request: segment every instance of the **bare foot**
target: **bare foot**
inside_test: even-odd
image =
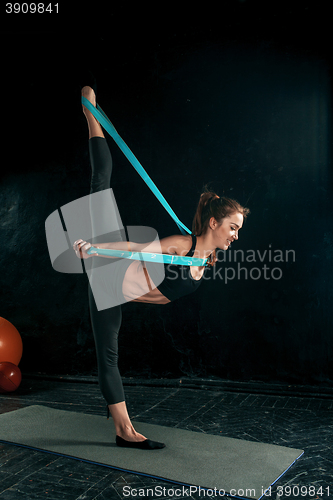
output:
[[[90,111],[82,104],[83,112],[87,119],[89,131],[89,139],[93,137],[104,137],[102,129],[98,121]],[[88,86],[84,86],[81,91],[82,96],[86,98],[96,108],[96,96],[94,90]]]
[[[92,103],[95,108],[96,106],[96,96],[94,91],[91,87],[87,86],[86,86],[82,88],[81,93],[83,97],[84,97]],[[91,114],[84,105],[82,105],[83,109],[83,111],[86,115],[87,111],[91,116]]]

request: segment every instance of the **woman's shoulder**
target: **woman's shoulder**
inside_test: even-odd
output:
[[[192,239],[191,235],[173,235],[162,239],[160,241],[162,248],[162,253],[174,254],[179,255],[188,253],[192,246]]]

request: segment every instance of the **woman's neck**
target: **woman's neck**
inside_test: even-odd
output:
[[[209,233],[205,233],[207,234],[201,236],[197,236],[197,241],[195,251],[195,255],[199,258],[205,258],[209,257],[216,248],[215,247],[213,243],[211,235]]]

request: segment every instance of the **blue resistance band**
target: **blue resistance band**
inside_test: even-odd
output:
[[[174,220],[182,233],[183,234],[191,234],[191,231],[180,221],[175,213],[165,199],[162,194],[148,175],[138,160],[117,132],[115,128],[103,111],[99,106],[95,107],[84,97],[82,95],[82,103],[94,116],[115,141],[124,154],[160,202]]]
[[[194,258],[184,256],[164,254],[157,254],[145,252],[134,252],[118,250],[106,249],[101,249],[93,247],[86,252],[90,255],[96,254],[99,255],[112,257],[117,258],[124,258],[132,260],[148,261],[149,262],[161,263],[177,265],[198,266],[204,266],[208,259]]]
[[[176,223],[183,235],[192,234],[190,230],[180,221],[175,213],[165,199],[162,194],[148,175],[138,160],[120,136],[109,119],[97,103],[97,108],[91,104],[89,100],[82,96],[82,103],[93,115],[101,125],[109,134],[114,140],[138,173]],[[86,253],[91,254],[95,254],[108,256],[121,257],[136,260],[169,263],[180,265],[201,266],[205,266],[208,259],[189,258],[178,256],[164,254],[156,254],[129,252],[125,252],[108,249],[103,249],[93,248]],[[156,260],[159,255],[161,260]],[[174,259],[169,262],[169,258]],[[191,262],[196,262],[195,264]]]

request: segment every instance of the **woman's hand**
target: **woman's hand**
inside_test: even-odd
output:
[[[75,252],[77,257],[81,259],[86,259],[91,258],[93,254],[88,255],[90,254],[87,253],[90,248],[92,248],[92,245],[81,239],[78,240],[73,243],[73,248]]]

